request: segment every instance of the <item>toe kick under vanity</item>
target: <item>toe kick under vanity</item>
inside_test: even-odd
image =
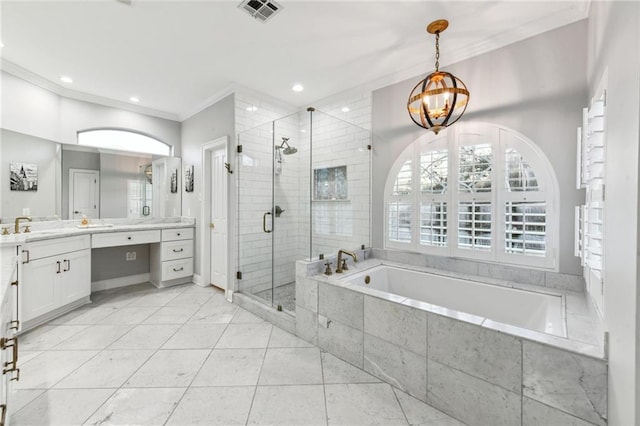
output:
[[[92,249],[149,244],[149,271],[150,281],[159,288],[191,282],[193,277],[194,224],[191,220],[178,222],[142,224],[110,224],[85,227],[71,226],[37,230],[37,225],[31,234],[20,234],[22,240],[13,246],[17,267],[17,290],[15,306],[19,323],[19,332],[23,332],[90,302]],[[3,251],[11,244],[3,239]]]

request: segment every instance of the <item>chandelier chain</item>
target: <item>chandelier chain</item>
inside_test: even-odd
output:
[[[439,48],[439,43],[440,31],[437,31],[436,34],[436,42],[435,46],[436,48],[436,52],[435,59],[436,57],[435,67],[435,71],[438,72],[439,70],[439,55],[440,57]]]

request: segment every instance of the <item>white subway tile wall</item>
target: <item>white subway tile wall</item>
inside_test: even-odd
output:
[[[236,92],[235,104],[237,143],[243,145],[243,152],[237,156],[238,184],[238,268],[243,274],[238,287],[239,291],[254,293],[271,288],[272,281],[275,287],[295,282],[295,261],[320,254],[332,255],[340,248],[354,249],[363,244],[370,245],[370,151],[371,105],[371,93],[340,95],[321,101],[313,114],[313,130],[309,112],[281,105],[276,101],[260,95]],[[310,207],[312,184],[312,168],[347,166],[348,201],[316,201]],[[289,145],[296,147],[297,153],[289,155],[280,155],[281,163],[273,170],[275,147],[282,143],[283,138],[288,138]],[[310,138],[313,134],[313,165],[310,164]],[[275,204],[284,210],[278,218],[272,210]],[[263,216],[266,221],[266,228],[274,233],[263,232]],[[310,240],[313,227],[313,246],[310,253]]]

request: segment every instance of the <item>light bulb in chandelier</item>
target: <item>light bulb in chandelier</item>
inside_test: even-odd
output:
[[[435,72],[430,74],[413,88],[407,103],[407,109],[412,120],[419,126],[432,131],[437,134],[440,130],[455,123],[465,112],[469,97],[469,92],[463,82],[451,73],[439,70],[439,34],[449,26],[447,20],[438,20],[431,23],[427,28],[428,32],[436,35],[436,55]]]

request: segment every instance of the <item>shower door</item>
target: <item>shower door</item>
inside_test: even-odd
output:
[[[308,145],[300,139],[299,118],[297,113],[238,134],[238,146],[241,151],[238,155],[238,257],[239,272],[236,290],[255,297],[277,309],[293,313],[295,309],[295,261],[309,256],[309,239],[302,235],[309,221],[308,198],[308,155]]]

